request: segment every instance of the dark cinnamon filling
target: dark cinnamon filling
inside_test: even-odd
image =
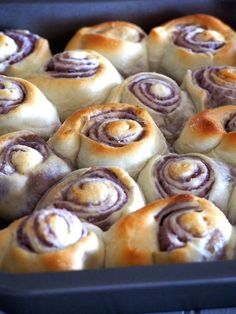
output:
[[[226,122],[224,128],[227,133],[231,132],[235,132],[236,130],[236,113],[233,113],[230,117]]]
[[[98,168],[95,167],[74,179],[70,182],[68,182],[66,187],[60,191],[60,194],[56,196],[52,203],[55,208],[64,208],[76,215],[80,218],[84,219],[89,222],[97,225],[105,231],[110,225],[108,219],[115,212],[121,210],[128,201],[128,196],[129,192],[128,188],[124,184],[117,176],[114,172],[109,169],[100,167]],[[110,194],[108,194],[106,198],[101,200],[97,200],[95,203],[89,199],[85,202],[84,200],[82,203],[78,195],[72,197],[69,193],[73,190],[82,190],[88,184],[94,184],[100,183],[104,183],[112,186],[117,196],[117,198]]]
[[[83,78],[90,77],[96,74],[100,67],[99,63],[97,61],[91,60],[87,57],[83,58],[76,58],[71,56],[69,52],[65,52],[57,54],[51,59],[46,67],[45,71],[50,73],[51,76],[59,78]]]
[[[29,55],[34,51],[36,42],[39,38],[40,37],[35,34],[33,34],[27,31],[21,30],[6,30],[4,34],[12,38],[15,42],[17,46],[17,51],[8,58],[5,62],[10,65],[14,64],[19,62]]]
[[[173,41],[175,45],[186,48],[196,53],[201,53],[214,52],[219,49],[225,45],[225,41],[217,40],[213,38],[208,38],[208,40],[201,40],[198,38],[199,34],[200,34],[206,31],[207,29],[197,25],[182,25],[184,24],[176,26],[176,30],[173,35]]]
[[[0,109],[0,114],[6,114],[17,107],[24,102],[26,96],[26,92],[24,86],[21,84],[13,80],[7,79],[3,77],[0,76]],[[5,91],[3,90],[9,90],[9,94],[10,96],[8,98],[4,97],[2,93],[1,95],[1,91]],[[17,98],[15,95],[17,92]]]
[[[163,208],[155,217],[156,221],[159,223],[158,244],[159,242],[160,251],[169,251],[173,250],[177,248],[184,247],[186,243],[192,239],[192,234],[183,229],[180,223],[180,217],[184,214],[189,211],[201,211],[197,205],[196,206],[186,203],[181,204],[183,205],[176,204],[174,205],[172,204]],[[173,220],[175,223],[174,225]]]
[[[98,142],[101,142],[109,146],[116,147],[121,147],[130,144],[130,143],[140,141],[145,135],[145,122],[140,119],[132,110],[118,110],[114,111],[105,111],[90,117],[90,122],[89,120],[88,126],[84,132],[84,135]],[[135,121],[141,126],[142,130],[140,133],[135,133],[135,132],[127,134],[122,134],[116,137],[112,137],[107,131],[107,127],[108,123],[112,124],[114,122],[119,121],[123,121]]]
[[[135,77],[134,81],[130,83],[128,87],[131,93],[133,93],[135,97],[137,97],[140,102],[151,109],[162,114],[167,114],[172,112],[177,109],[180,104],[180,100],[181,96],[177,86],[168,81],[163,80],[162,78],[158,78],[150,75],[150,77],[140,75],[140,77]],[[165,96],[158,95],[153,93],[151,89],[155,84],[159,84],[168,90],[169,94]]]
[[[236,72],[234,67],[226,66],[210,66],[201,69],[193,71],[192,76],[194,83],[201,87],[201,88],[206,90],[208,93],[207,98],[208,96],[207,104],[209,108],[213,108],[226,105],[235,105],[236,99],[236,81],[231,80],[224,80],[222,76],[219,76],[221,72],[226,70],[231,69]],[[215,79],[219,77],[218,80]]]
[[[153,169],[153,174],[156,188],[160,194],[163,198],[174,195],[178,194],[191,193],[197,196],[202,197],[208,198],[210,192],[215,181],[214,171],[210,165],[204,160],[199,157],[189,155],[187,156],[181,156],[174,154],[169,156],[165,156],[161,161],[157,162]],[[188,174],[183,173],[183,176],[180,175],[176,178],[168,177],[169,174],[167,168],[174,164],[183,161],[189,162],[193,163],[194,168],[192,171],[188,171]],[[196,183],[196,178],[199,178],[199,182]],[[194,180],[194,183],[190,181]]]
[[[46,142],[41,138],[36,135],[32,134],[33,135],[22,136],[13,140],[13,142],[6,146],[0,153],[0,173],[2,173],[6,175],[10,175],[14,173],[16,171],[15,167],[12,163],[12,155],[17,151],[24,151],[22,147],[18,148],[17,146],[19,145],[21,146],[25,146],[26,151],[28,146],[36,150],[42,155],[44,160],[45,160],[49,157],[50,151],[50,150]]]

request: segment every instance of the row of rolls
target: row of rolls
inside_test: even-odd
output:
[[[129,104],[107,103],[103,105],[95,105],[72,114],[47,142],[41,137],[30,131],[17,131],[0,136],[0,217],[10,224],[0,231],[0,270],[10,272],[25,272],[71,270],[91,268],[187,262],[222,260],[235,258],[236,244],[236,202],[235,167],[220,155],[195,152],[181,153],[169,151],[170,147],[147,111]],[[236,135],[235,131],[223,130],[222,126],[221,136]],[[172,149],[178,146],[181,141],[182,132]],[[223,153],[235,160],[225,149]],[[190,119],[190,124],[194,118],[199,120],[199,114]],[[209,115],[209,110],[201,113]]]
[[[214,16],[194,15],[176,19],[154,28],[148,35],[136,25],[126,22],[109,22],[78,30],[66,47],[65,51],[52,56],[46,39],[24,30],[12,30],[0,33],[0,135],[0,218],[8,224],[0,233],[0,270],[10,272],[31,272],[73,270],[93,268],[236,259],[236,32]]]
[[[204,14],[195,14],[174,19],[164,24],[152,28],[149,34],[135,24],[123,21],[106,22],[93,26],[80,28],[65,46],[65,51],[71,51],[81,49],[95,50],[109,60],[117,69],[122,76],[126,77],[140,72],[157,71],[173,77],[180,84],[187,69],[197,69],[203,66],[218,65],[235,65],[235,45],[236,37],[235,30],[216,17]],[[25,30],[9,30],[3,31],[0,36],[1,50],[1,59],[0,65],[1,71],[11,76],[25,77],[38,72],[43,65],[48,75],[60,75],[56,72],[60,71],[62,76],[66,74],[72,77],[77,74],[69,72],[65,65],[62,70],[60,62],[62,57],[59,55],[51,61],[52,57],[48,41],[44,38]],[[84,70],[77,69],[81,76],[89,76],[98,70],[100,60],[95,57],[89,61],[85,56],[81,56]]]
[[[67,45],[65,51],[51,56],[48,40],[24,30],[13,30],[0,33],[0,114],[0,134],[7,133],[24,129],[35,131],[41,136],[49,138],[63,121],[76,111],[94,104],[101,104],[108,101],[134,104],[142,107],[148,111],[169,142],[175,140],[186,121],[196,112],[225,105],[235,105],[236,55],[235,51],[236,41],[236,32],[217,18],[204,14],[182,17],[152,29],[148,36],[137,26],[127,22],[107,22],[91,27],[79,29]],[[44,95],[39,92],[30,82],[39,88]],[[146,66],[138,66],[145,60]],[[125,69],[130,72],[124,73]]]

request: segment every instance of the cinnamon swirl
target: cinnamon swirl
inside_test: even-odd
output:
[[[158,153],[161,154],[167,151],[167,146],[163,136],[148,113],[144,109],[128,104],[108,103],[103,105],[96,105],[79,111],[70,116],[53,136],[49,141],[50,145],[62,156],[69,159],[76,167],[81,168],[92,167],[97,166],[101,167],[116,166],[124,169],[132,176],[136,177],[149,158]]]
[[[120,168],[112,167],[109,168],[95,167],[93,168],[80,169],[69,174],[57,184],[54,185],[43,197],[35,209],[45,208],[52,205],[57,208],[64,208],[75,214],[81,219],[98,226],[104,230],[108,229],[111,225],[121,217],[146,205],[141,191],[136,183],[125,171]]]
[[[15,273],[56,271],[77,270],[102,267],[104,262],[104,248],[102,231],[97,227],[87,223],[82,222],[74,215],[64,209],[57,209],[50,207],[40,211],[19,219],[0,232],[0,246],[1,250],[0,255],[0,270]]]
[[[122,21],[112,21],[103,23],[90,27],[84,27],[78,30],[68,43],[65,49],[67,50],[86,49],[91,49],[97,51],[111,61],[121,74],[126,77],[133,74],[144,71],[148,71],[149,67],[148,62],[146,42],[147,42],[147,35],[141,28],[134,24]]]
[[[51,57],[51,53],[48,42],[47,40],[37,35],[32,33],[27,30],[22,30],[17,29],[13,30],[7,30],[3,32],[0,32],[0,73],[11,76],[23,77],[24,78],[31,74],[38,72],[39,69],[46,64]]]
[[[184,194],[160,200],[152,203],[141,209],[122,218],[109,229],[106,235],[106,255],[105,266],[111,267],[159,264],[181,263],[222,260],[234,258],[235,232],[233,227],[226,218],[221,210],[216,207],[208,200],[191,195],[184,195]]]
[[[86,107],[95,103],[100,104],[106,99],[111,89],[118,84],[121,83],[122,78],[118,72],[110,62],[104,57],[94,51],[86,50],[78,50],[74,51],[67,51],[54,55],[45,67],[44,67],[39,74],[28,77],[28,80],[35,84],[57,108],[61,120],[65,120],[70,115],[74,112],[84,107]]]
[[[61,178],[71,171],[72,167],[64,160],[58,156],[50,149],[45,141],[34,133],[27,131],[19,131],[17,132],[9,133],[0,137],[0,218],[9,221],[30,213],[34,208],[39,200],[46,191]]]
[[[203,14],[195,14],[197,15],[184,16],[170,21],[158,27],[153,28],[150,33],[148,43],[150,64],[151,70],[158,71],[174,78],[178,83],[182,83],[184,75],[188,69],[194,70],[204,66],[219,65],[234,65],[236,61],[235,51],[236,39],[236,33],[227,25],[215,17]]]
[[[157,125],[163,133],[168,141],[173,142],[180,132],[183,127],[186,120],[194,114],[194,107],[187,93],[181,90],[175,81],[166,76],[156,73],[144,72],[132,76],[128,78],[118,86],[114,88],[108,98],[109,101],[128,103],[142,107],[148,111]]]

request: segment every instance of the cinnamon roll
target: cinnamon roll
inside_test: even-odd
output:
[[[167,139],[172,142],[178,135],[187,119],[194,114],[194,109],[191,101],[186,92],[182,91],[176,83],[176,82],[166,76],[157,73],[143,72],[132,76],[113,89],[108,99],[109,101],[129,103],[145,108],[150,114]]]
[[[230,195],[232,179],[230,173],[230,169],[225,164],[201,154],[190,153],[185,155],[170,154],[162,156],[154,156],[146,165],[139,175],[138,182],[143,191],[148,202],[150,202],[158,199],[180,194],[192,194],[199,197],[203,197],[211,201],[226,214],[227,212],[227,206]]]
[[[81,219],[94,224],[105,230],[109,228],[119,218],[144,206],[145,204],[144,198],[140,189],[134,180],[125,171],[120,168],[115,167],[105,168],[94,167],[92,168],[81,169],[73,172],[68,175],[57,184],[52,187],[43,197],[35,209],[45,208],[52,205],[56,208],[64,208],[75,214]]]
[[[236,106],[231,105],[207,110],[194,115],[186,124],[179,136],[174,145],[176,152],[180,153],[199,152],[223,161],[231,167],[236,168]]]
[[[59,129],[51,138],[49,142],[53,149],[61,155],[70,160],[73,164],[79,168],[94,167],[92,166],[105,167],[116,166],[124,169],[132,176],[136,176],[140,171],[147,161],[150,158],[155,154],[161,154],[167,152],[167,146],[164,137],[157,127],[148,113],[144,109],[128,104],[108,103],[103,105],[96,105],[79,111],[70,116]]]
[[[228,66],[209,66],[196,70],[192,71],[188,70],[184,78],[183,84],[183,88],[188,92],[197,108],[198,111],[202,111],[209,108],[213,108],[222,106],[227,105],[236,105],[236,67]]]
[[[47,99],[39,89],[28,81],[18,78],[8,77],[0,75],[0,135],[21,130],[27,130],[32,131],[36,134],[45,138],[49,138],[56,130],[60,125],[60,121],[56,109]]]
[[[174,78],[178,83],[182,82],[187,69],[195,70],[205,66],[218,65],[235,65],[236,59],[235,53],[236,37],[235,31],[218,19],[210,15],[198,14],[196,15],[184,16],[170,21],[158,27],[153,28],[149,34],[148,45],[150,66],[151,70],[161,72]]]
[[[9,133],[0,137],[0,218],[9,221],[30,213],[34,208],[39,200],[46,191],[61,178],[71,171],[72,167],[65,161],[54,153],[43,139],[31,132],[27,131],[19,131],[17,132]]]
[[[122,21],[112,21],[103,23],[90,27],[84,27],[78,30],[68,43],[65,49],[67,50],[86,49],[91,49],[97,51],[111,61],[121,74],[125,77],[139,72],[146,71],[149,69],[146,44],[147,40],[147,35],[141,28],[134,24]]]
[[[99,268],[103,266],[104,260],[104,252],[103,233],[99,228],[90,224],[82,222],[74,215],[64,209],[57,209],[50,207],[48,208],[19,219],[0,232],[0,270],[13,273],[39,272],[54,271],[79,270],[90,268]]]
[[[235,242],[235,233],[234,229],[221,210],[208,200],[191,195],[184,195],[184,194],[156,201],[137,211],[122,218],[117,222],[107,231],[106,238],[106,251],[105,266],[110,267],[159,264],[180,263],[210,261],[229,259],[233,258],[233,254]]]
[[[0,32],[0,73],[5,74],[11,76],[23,77],[24,78],[30,74],[37,72],[42,66],[46,64],[51,57],[51,53],[48,42],[47,40],[37,35],[32,33],[27,30],[22,30],[16,29],[14,30],[7,30],[3,32]]]
[[[42,69],[40,73],[36,75],[29,76],[28,80],[35,84],[57,108],[61,119],[65,120],[69,115],[83,107],[86,107],[94,103],[100,104],[106,99],[111,89],[115,86],[120,83],[122,79],[120,75],[113,65],[105,58],[96,52],[88,50],[78,50],[74,51],[67,51],[54,55],[46,66]]]

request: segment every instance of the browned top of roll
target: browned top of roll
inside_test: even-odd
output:
[[[108,267],[123,266],[173,263],[223,259],[226,253],[225,249],[231,237],[232,227],[221,211],[212,203],[205,199],[190,195],[184,194],[156,201],[129,215],[123,218],[113,225],[106,235],[107,240],[106,264]]]
[[[228,25],[219,19],[211,15],[203,14],[193,14],[195,15],[190,15],[184,16],[174,19],[171,20],[161,25],[167,28],[171,28],[179,24],[199,24],[200,26],[213,29],[219,32],[226,37],[231,35],[233,31],[233,29]]]
[[[188,134],[188,138],[192,141],[204,142],[209,140],[209,145],[213,140],[215,144],[223,139],[229,144],[228,149],[234,148],[236,141],[236,122],[235,125],[235,130],[232,128],[227,130],[227,126],[230,122],[236,115],[236,106],[231,105],[225,106],[213,109],[210,109],[199,113],[192,117],[188,122],[185,127],[185,133]],[[209,148],[215,147],[214,146]]]
[[[178,45],[178,35],[174,40],[174,37],[180,32],[181,34],[181,26],[187,28],[193,26],[204,29],[206,30],[196,35],[201,37],[203,43],[207,43],[209,40],[209,43],[215,43],[209,51],[214,52],[214,64],[235,64],[236,42],[236,34],[234,30],[228,25],[219,19],[213,16],[204,14],[196,14],[194,15],[189,15],[177,18],[163,24],[162,24],[160,28],[171,34],[174,35],[172,39],[177,46],[189,49],[196,48],[189,46],[185,43],[182,47],[182,44]],[[159,27],[154,27],[150,33],[150,37],[159,42],[160,33],[156,32],[159,28]],[[186,53],[186,49],[181,49],[181,53],[183,58],[187,57]],[[202,52],[207,51],[206,46],[202,51],[197,48],[197,52]],[[217,33],[213,35],[212,31]],[[216,37],[218,39],[215,41]]]
[[[123,46],[122,43],[125,42],[140,43],[146,35],[142,29],[138,26],[132,23],[127,22],[123,21],[111,21],[98,24],[94,26],[88,27],[84,27],[78,30],[73,38],[70,40],[65,49],[67,50],[74,49],[81,47],[85,47],[87,48],[94,49],[102,47],[103,50],[112,53],[112,49],[114,49],[113,53],[117,53],[117,49],[122,51]],[[133,30],[134,32],[128,38],[128,30]],[[116,29],[116,33],[108,33],[112,30],[114,31]]]
[[[132,105],[127,104],[113,103],[107,103],[102,105],[94,105],[76,112],[69,117],[63,124],[54,136],[53,141],[65,141],[69,138],[74,134],[85,136],[88,136],[83,132],[83,128],[88,121],[92,118],[104,113],[105,114],[111,112],[117,113],[121,113],[125,114],[126,112],[130,113],[137,118],[138,124],[134,119],[134,125],[129,127],[134,129],[134,133],[136,130],[136,128],[140,129],[143,128],[142,132],[139,130],[140,136],[133,141],[131,141],[126,144],[119,146],[119,150],[124,151],[133,149],[135,153],[136,148],[141,142],[145,141],[149,138],[155,136],[156,132],[156,127],[151,117],[146,110]],[[92,139],[93,141],[93,149],[94,153],[101,153],[106,152],[109,146],[109,154],[113,155],[117,155],[117,146],[108,145],[103,141],[97,141]],[[125,122],[121,120],[116,121],[112,124],[111,128],[107,127],[107,131],[113,133],[117,133],[118,137],[120,132],[122,136],[122,131],[126,131],[127,126]]]

